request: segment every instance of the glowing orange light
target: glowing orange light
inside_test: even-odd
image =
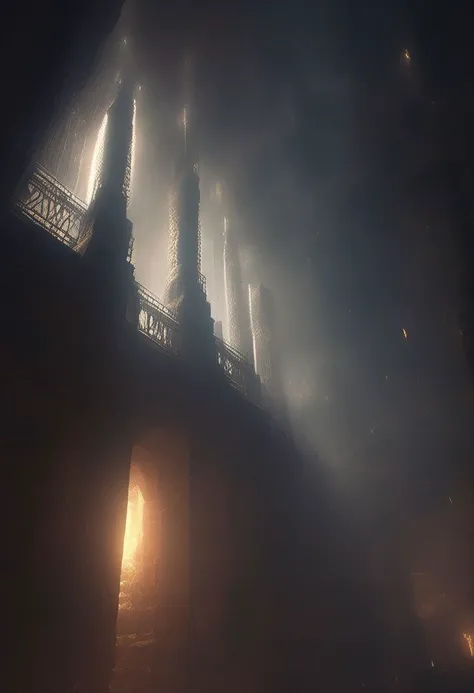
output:
[[[141,542],[143,534],[143,522],[144,498],[137,484],[129,489],[127,512],[123,550],[122,567],[134,567],[136,552]]]
[[[474,638],[472,634],[468,633],[463,633],[463,637],[465,640],[469,649],[470,657],[474,657]]]
[[[409,50],[405,48],[403,51],[403,58],[406,64],[410,64],[412,59]]]

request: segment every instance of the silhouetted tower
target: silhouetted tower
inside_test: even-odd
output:
[[[228,326],[228,336],[230,344],[252,362],[253,354],[249,312],[247,296],[242,283],[242,279],[239,252],[235,237],[229,221],[225,218],[224,223],[224,275],[226,303]]]
[[[166,293],[167,303],[176,310],[185,293],[192,292],[201,280],[201,241],[199,211],[200,203],[200,194],[197,162],[194,157],[188,139],[188,116],[185,108],[183,114],[183,139],[181,143],[182,149],[178,156],[173,182],[169,197],[169,248],[168,252],[169,272]]]
[[[189,136],[188,113],[186,107],[183,112],[183,135],[169,200],[169,271],[165,295],[165,302],[178,316],[181,328],[181,353],[200,354],[206,358],[215,361],[215,348],[213,334],[213,323],[210,313],[210,306],[207,301],[204,278],[201,273],[200,191],[197,162]]]
[[[127,260],[130,252],[132,236],[132,225],[126,216],[129,201],[132,169],[135,103],[131,78],[127,73],[121,81],[116,98],[106,113],[99,132],[90,175],[88,209],[84,217],[81,232],[79,246],[86,262],[96,271],[100,287],[100,296],[96,299],[103,302],[105,309],[122,318],[129,304],[129,296],[134,294],[131,288],[133,277],[133,267]]]
[[[262,285],[249,286],[249,300],[255,369],[267,391],[274,398],[276,402],[281,404],[284,400],[284,396],[278,352],[274,332],[274,305],[273,296],[269,290]]]
[[[125,223],[130,196],[130,192],[133,146],[134,110],[133,86],[130,78],[126,77],[121,82],[116,99],[106,113],[99,131],[91,168],[88,195],[89,208],[84,222],[81,242],[84,254],[103,252],[107,247],[107,254],[112,253],[123,258],[127,257],[131,233],[131,223]],[[105,227],[101,222],[105,216],[109,220],[112,214],[115,221],[120,221],[119,228],[113,230]],[[129,226],[126,232],[124,226]]]

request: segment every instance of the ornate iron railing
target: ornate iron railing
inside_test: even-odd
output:
[[[73,250],[80,251],[83,244],[79,242],[82,221],[87,208],[85,204],[74,195],[41,166],[37,164],[35,169],[21,190],[18,198],[14,203],[14,211],[36,223]],[[161,303],[151,292],[137,283],[138,301],[138,329],[164,350],[173,355],[178,355],[180,344],[180,326],[175,314]],[[217,362],[230,384],[256,403],[260,398],[260,382],[251,364],[237,351],[219,339],[215,337]],[[206,291],[206,281],[204,275],[198,273],[198,280],[204,292]],[[132,237],[128,257],[130,263],[133,246]]]
[[[163,349],[171,354],[178,355],[180,344],[180,326],[175,314],[167,308],[150,292],[144,287],[137,283],[139,303],[139,313],[138,326],[139,330],[150,338]],[[238,352],[218,338],[215,337],[217,362],[231,385],[253,400],[259,400],[259,380],[251,364]]]
[[[83,219],[88,207],[39,164],[36,164],[35,168],[21,189],[13,207],[16,213],[29,219],[43,228],[63,243],[75,251],[80,252],[87,246],[88,239],[84,235],[80,238]],[[132,262],[133,244],[133,239],[131,235],[127,258],[128,262]]]
[[[254,370],[253,366],[236,350],[218,338],[215,338],[217,353],[217,362],[232,385],[242,392],[251,399],[255,400],[259,399],[259,379]]]
[[[145,334],[161,347],[165,350],[173,354],[177,355],[179,351],[180,334],[178,321],[172,312],[159,302],[157,298],[141,285],[137,284],[139,303],[139,311],[138,326],[139,330]]]
[[[74,249],[78,242],[82,219],[86,211],[86,205],[75,196],[41,166],[37,164],[35,169],[21,190],[19,198],[15,202],[15,210],[41,226],[54,236],[70,247]]]

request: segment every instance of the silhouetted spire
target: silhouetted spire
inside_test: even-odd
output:
[[[109,193],[117,195],[117,202],[120,198],[126,209],[128,204],[130,193],[133,141],[134,111],[134,103],[133,84],[128,69],[120,79],[117,96],[105,115],[97,140],[91,172],[91,181],[89,193],[89,202],[93,203],[101,188],[105,188]]]
[[[114,256],[126,260],[131,237],[131,226],[127,219],[127,209],[130,197],[132,169],[135,106],[134,99],[134,88],[130,66],[126,64],[123,68],[116,97],[105,115],[98,135],[91,168],[88,196],[89,207],[84,219],[80,243],[85,254],[98,254],[105,255],[111,260]]]
[[[184,105],[178,135],[177,158],[173,181],[170,193],[169,220],[169,270],[165,295],[165,303],[178,314],[181,326],[181,352],[190,356],[201,353],[200,362],[215,363],[216,357],[210,306],[207,301],[204,278],[201,274],[200,189],[195,141],[194,118],[192,119],[190,63],[185,65]]]
[[[192,89],[191,60],[185,61],[183,97],[184,105],[180,120],[176,164],[170,196],[169,233],[169,268],[165,301],[176,310],[185,295],[190,297],[202,293],[204,289],[201,273],[201,239],[199,214],[200,202],[200,194],[198,168],[192,114],[191,95]]]

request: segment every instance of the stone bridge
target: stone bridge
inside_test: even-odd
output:
[[[2,317],[5,337],[0,348],[5,368],[2,390],[6,414],[4,448],[12,507],[22,520],[12,528],[11,584],[16,587],[8,605],[16,631],[11,634],[29,665],[11,670],[12,691],[107,691],[112,676],[113,690],[172,691],[239,689],[277,691],[296,664],[292,642],[295,631],[309,634],[292,604],[300,571],[294,539],[298,515],[307,492],[301,461],[290,436],[262,406],[252,366],[226,344],[216,339],[216,360],[206,364],[180,356],[180,325],[175,315],[135,281],[130,261],[123,269],[123,279],[138,295],[138,308],[130,318],[116,319],[104,300],[104,278],[75,251],[83,205],[39,167],[30,179],[5,227]],[[146,597],[124,626],[117,613],[129,470],[139,477],[146,508],[143,542],[148,557]]]
[[[25,184],[14,204],[16,214],[35,223],[41,227],[73,251],[79,251],[80,228],[87,206],[40,165],[36,164],[34,171],[26,179]],[[158,298],[141,285],[136,284],[139,301],[138,329],[163,350],[175,356],[179,355],[180,339],[180,328],[177,316],[160,302]],[[260,384],[252,366],[245,358],[229,345],[215,338],[217,362],[229,383],[257,405],[260,401]],[[132,262],[133,236],[129,246],[128,261]],[[205,287],[205,278],[201,276],[201,284]]]

